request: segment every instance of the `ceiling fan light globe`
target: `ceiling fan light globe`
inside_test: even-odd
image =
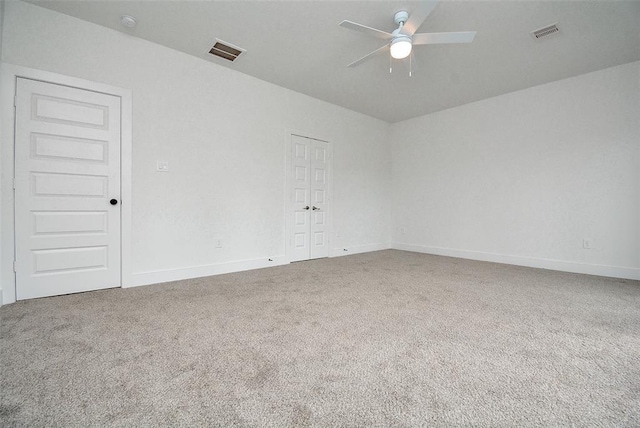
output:
[[[391,56],[395,59],[402,59],[407,57],[410,55],[412,48],[412,44],[410,38],[400,38],[392,41],[390,48]]]

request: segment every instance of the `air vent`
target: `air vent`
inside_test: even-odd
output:
[[[554,24],[547,26],[531,32],[533,38],[540,40],[538,39],[548,38],[559,33],[559,28],[557,27],[557,23],[554,23]]]
[[[232,62],[236,60],[245,50],[241,48],[232,45],[226,42],[216,39],[216,42],[209,52],[211,54],[222,58]]]

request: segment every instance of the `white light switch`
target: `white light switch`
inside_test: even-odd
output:
[[[156,171],[161,172],[168,172],[169,170],[169,162],[165,161],[157,161],[157,166]]]

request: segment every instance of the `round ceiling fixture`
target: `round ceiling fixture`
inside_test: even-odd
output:
[[[392,57],[396,59],[402,59],[407,57],[410,55],[412,48],[412,41],[410,37],[406,36],[398,36],[392,40],[390,47],[390,52]]]
[[[128,15],[122,15],[121,18],[121,23],[124,27],[131,28],[135,28],[137,24],[137,21],[135,17]]]

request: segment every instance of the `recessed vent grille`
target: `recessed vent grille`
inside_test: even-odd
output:
[[[234,46],[226,42],[216,39],[216,42],[209,52],[211,54],[233,62],[245,51],[244,49]]]
[[[548,38],[549,37],[558,33],[559,33],[559,29],[556,24],[552,24],[552,25],[547,26],[531,32],[532,36],[536,39]]]

